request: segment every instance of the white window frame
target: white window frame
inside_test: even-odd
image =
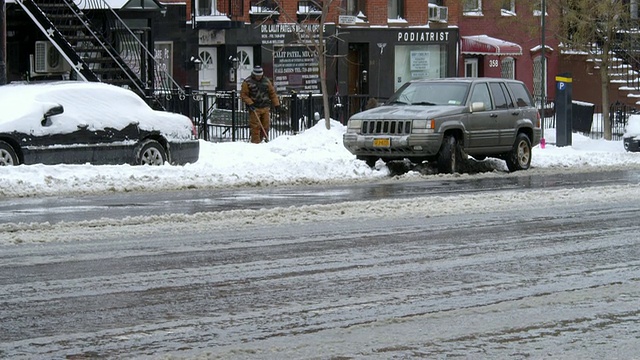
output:
[[[478,73],[479,59],[477,58],[465,58],[464,61],[464,76],[467,77],[478,77]],[[467,71],[470,66],[471,72]]]
[[[463,0],[462,7],[463,5],[463,14],[471,14],[475,15],[478,14],[482,14],[482,0]],[[475,3],[473,8],[472,8],[466,5],[472,4],[470,3]]]
[[[501,7],[501,15],[504,16],[516,16],[515,0],[503,0],[503,4]]]

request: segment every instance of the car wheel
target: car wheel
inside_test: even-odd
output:
[[[152,165],[156,166],[163,165],[166,160],[166,155],[164,147],[158,142],[154,140],[147,140],[142,142],[138,148],[136,159],[136,165]]]
[[[9,144],[4,141],[0,141],[0,166],[12,166],[19,165],[19,161],[15,151]]]
[[[508,153],[506,158],[506,162],[508,169],[512,172],[522,170],[527,170],[530,166],[531,159],[532,153],[531,143],[528,136],[524,133],[520,133],[516,138],[513,148],[510,153]]]
[[[444,139],[442,146],[438,154],[437,161],[437,167],[439,173],[454,173],[458,172],[461,159],[461,152],[456,138],[451,135],[446,135]]]

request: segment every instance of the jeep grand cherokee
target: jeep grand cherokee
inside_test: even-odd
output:
[[[426,161],[436,161],[439,172],[449,173],[458,172],[463,158],[470,155],[479,160],[489,157],[496,157],[505,160],[509,171],[525,170],[530,167],[532,147],[539,143],[541,134],[539,114],[525,85],[519,81],[504,79],[480,78],[442,78],[410,81],[404,85],[382,106],[355,114],[349,120],[343,143],[349,151],[372,166],[379,158],[386,161],[407,159],[415,163]]]

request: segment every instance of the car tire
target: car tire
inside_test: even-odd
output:
[[[159,166],[164,164],[167,160],[166,152],[163,146],[158,142],[154,140],[144,140],[138,147],[138,151],[136,153],[136,165],[148,165]]]
[[[4,141],[0,141],[0,166],[14,166],[19,165],[19,160],[15,151],[11,145]]]
[[[437,167],[439,173],[445,173],[449,174],[458,172],[459,170],[461,160],[461,152],[457,140],[454,136],[450,135],[446,135],[443,140],[443,143],[437,157]]]
[[[519,133],[516,138],[513,148],[507,155],[505,160],[508,168],[511,172],[529,169],[531,161],[532,153],[532,149],[530,140],[528,136],[523,133]]]
[[[374,168],[376,163],[378,159],[378,157],[372,156],[357,156],[357,159],[360,160],[365,161],[365,162],[369,167]]]

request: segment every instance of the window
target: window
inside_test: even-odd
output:
[[[467,58],[464,60],[465,66],[465,72],[464,76],[467,77],[478,77],[478,58]]]
[[[446,45],[399,45],[395,47],[394,61],[395,63],[394,71],[395,85],[394,90],[396,90],[409,80],[425,78],[438,78],[445,77],[447,73],[447,49]]]
[[[495,105],[496,109],[506,109],[510,106],[509,105],[507,99],[503,90],[500,83],[491,83],[490,86],[495,101]]]
[[[500,86],[507,101],[507,104],[508,108],[514,108],[515,106],[515,105],[512,98],[507,89],[506,85],[503,83],[501,83]]]
[[[515,4],[515,0],[502,0],[501,13],[504,16],[514,16],[516,13]]]
[[[480,102],[484,103],[485,110],[491,110],[492,108],[491,98],[487,84],[482,83],[476,85],[473,90],[471,98],[471,103]]]
[[[482,9],[482,0],[463,0],[463,12],[466,13],[481,13]]]
[[[531,98],[527,90],[523,84],[519,83],[509,82],[508,85],[516,100],[517,107],[529,107],[533,105]]]
[[[444,6],[444,0],[429,0],[429,4],[433,4],[439,6]]]
[[[217,9],[216,0],[197,0],[197,16],[207,16],[216,15],[217,11]]]
[[[352,15],[356,16],[360,14],[360,13],[365,14],[365,12],[366,0],[347,0],[346,9],[346,15]]]
[[[506,57],[502,59],[501,70],[501,77],[507,79],[515,79],[515,62],[514,58],[510,57]]]
[[[405,18],[404,13],[404,0],[388,0],[388,19],[403,19]]]
[[[543,94],[543,82],[545,85],[545,95],[546,93],[546,74],[544,74],[544,80],[542,79],[543,73],[543,59],[541,55],[534,57],[533,70],[533,89],[534,93],[533,95],[537,103],[540,103]]]
[[[322,9],[323,5],[320,1],[316,0],[300,0],[302,1],[298,1],[298,13],[301,14],[313,14],[322,13]]]
[[[167,41],[159,41],[154,43],[154,56],[157,62],[157,69],[159,76],[154,79],[154,84],[155,88],[171,88],[171,77],[173,73],[172,58],[173,60],[173,42]]]

